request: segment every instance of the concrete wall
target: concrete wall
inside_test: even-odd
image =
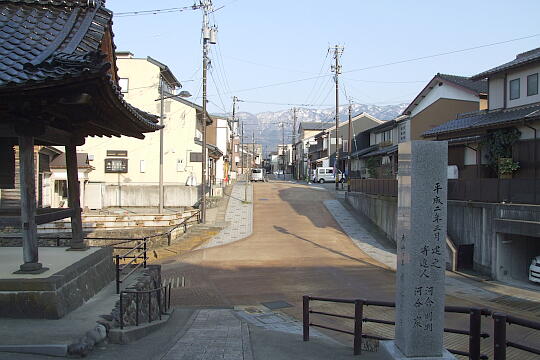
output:
[[[393,243],[396,243],[395,234],[396,230],[397,208],[397,198],[377,195],[373,195],[357,192],[349,192],[346,196],[347,201],[357,210],[362,214],[366,216],[382,230]]]
[[[476,271],[492,278],[502,280],[525,280],[526,271],[531,258],[540,254],[540,206],[528,205],[500,204],[449,200],[448,205],[448,235],[456,246],[474,244],[473,266]],[[351,192],[347,194],[346,199],[357,211],[366,216],[382,230],[392,242],[396,242],[395,237],[397,198]]]
[[[156,185],[131,185],[121,184],[119,193],[118,185],[107,184],[103,186],[103,207],[155,207],[159,206],[159,187]],[[170,207],[193,206],[198,200],[198,187],[194,187],[181,185],[164,185],[164,206]]]

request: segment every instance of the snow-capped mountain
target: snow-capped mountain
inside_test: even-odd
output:
[[[286,144],[291,142],[293,123],[293,114],[291,109],[272,112],[263,112],[255,114],[244,112],[237,113],[237,116],[244,124],[244,141],[251,142],[252,133],[255,133],[255,143],[261,143],[266,148],[266,152],[275,151],[278,144],[282,143],[284,134]],[[408,104],[388,105],[377,106],[379,105],[352,104],[352,116],[365,112],[381,120],[389,120],[394,118],[400,114]],[[320,109],[297,108],[297,127],[302,122],[334,122],[334,108]],[[348,117],[348,105],[344,105],[339,108],[340,121],[347,121]],[[284,132],[281,130],[280,123],[284,123]]]

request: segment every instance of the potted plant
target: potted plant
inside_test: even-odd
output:
[[[498,161],[499,178],[504,179],[511,179],[512,177],[512,173],[520,168],[519,163],[512,160],[514,159],[510,158],[499,158]]]

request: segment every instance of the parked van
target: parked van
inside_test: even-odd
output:
[[[328,182],[335,182],[335,178],[334,169],[331,167],[320,167],[315,169],[315,172],[313,178],[313,182],[317,182],[321,183]],[[343,173],[339,170],[338,171],[338,181],[340,182],[344,182],[345,180]]]
[[[257,168],[253,168],[255,169],[252,169],[251,177],[251,181],[265,181],[265,169]]]

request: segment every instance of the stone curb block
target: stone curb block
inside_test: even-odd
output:
[[[110,343],[119,344],[128,344],[144,337],[157,330],[167,323],[171,317],[174,310],[172,308],[168,315],[162,315],[162,319],[153,321],[150,323],[145,323],[138,326],[132,326],[126,327],[122,330],[118,328],[112,329],[109,331],[108,338]]]
[[[62,344],[58,345],[0,345],[0,352],[23,353],[28,354],[45,355],[50,356],[65,357],[68,352],[68,345]]]

